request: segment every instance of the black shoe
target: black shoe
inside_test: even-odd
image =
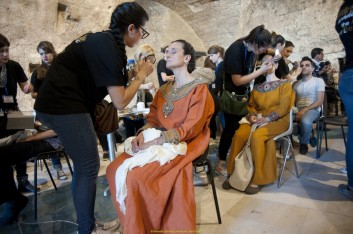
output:
[[[108,152],[104,152],[103,155],[102,160],[105,161],[109,160],[109,153]]]
[[[312,136],[309,141],[309,142],[311,146],[312,147],[316,147],[318,143],[318,141],[316,137]]]
[[[17,220],[19,213],[24,209],[28,202],[28,198],[27,197],[22,195],[23,194],[19,194],[17,198],[18,199],[12,200],[4,204],[4,208],[3,212],[0,217],[0,228],[13,223],[13,222]]]
[[[34,190],[34,186],[28,181],[28,177],[26,175],[25,177],[17,178],[18,184],[18,191],[21,192],[32,192],[33,194]],[[40,188],[37,187],[37,191],[40,191]]]
[[[299,150],[300,154],[305,155],[306,155],[308,151],[308,147],[307,144],[300,144],[300,146]]]

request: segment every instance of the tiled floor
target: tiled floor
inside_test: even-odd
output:
[[[203,187],[195,187],[197,210],[197,228],[200,233],[238,233],[242,234],[253,233],[301,233],[305,234],[326,233],[353,233],[353,202],[339,193],[337,189],[338,184],[347,182],[346,176],[340,172],[340,168],[345,166],[344,155],[345,148],[340,133],[339,129],[334,128],[329,131],[329,151],[325,152],[322,148],[322,156],[319,160],[315,158],[315,149],[309,147],[308,155],[300,155],[297,151],[299,143],[294,143],[300,178],[296,179],[292,161],[287,162],[288,167],[284,175],[282,186],[278,189],[276,184],[266,186],[256,195],[249,196],[234,190],[226,191],[221,188],[224,177],[216,175],[215,180],[223,224],[218,224],[212,193],[211,186]],[[71,196],[70,185],[71,177],[62,183],[58,182],[59,186],[57,191],[53,190],[45,170],[39,174],[42,192],[38,196],[38,219],[36,224],[33,218],[33,198],[23,212],[23,216],[19,223],[0,229],[0,233],[29,233],[58,233],[63,234],[76,232],[75,215]],[[109,220],[115,217],[115,212],[110,197],[103,197],[103,191],[106,187],[104,179],[105,169],[108,163],[101,161],[100,177],[98,183],[96,206],[96,215],[98,220]],[[211,141],[209,158],[214,165],[217,160],[217,151],[218,141]],[[65,172],[69,172],[68,168],[64,167]]]

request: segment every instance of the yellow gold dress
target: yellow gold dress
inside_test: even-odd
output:
[[[253,91],[251,93],[248,106],[249,113],[261,113],[263,117],[271,117],[272,121],[265,125],[256,129],[253,133],[251,137],[250,147],[254,164],[254,174],[251,182],[258,185],[270,184],[276,180],[276,150],[273,138],[287,130],[289,125],[289,113],[295,98],[294,93],[292,90],[291,83],[284,80],[275,80],[277,81],[268,82],[255,86]],[[241,124],[239,128],[235,133],[232,140],[231,150],[227,160],[227,169],[229,176],[233,171],[235,158],[244,146],[249,136],[251,128],[250,124]]]

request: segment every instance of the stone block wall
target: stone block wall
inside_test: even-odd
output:
[[[275,31],[294,43],[296,47],[290,59],[297,60],[304,56],[309,55],[312,48],[317,47],[323,48],[325,53],[325,59],[330,60],[337,68],[337,58],[344,56],[343,47],[334,29],[334,25],[338,10],[343,0],[238,0],[137,0],[148,12],[150,20],[145,27],[151,35],[142,42],[152,45],[156,51],[158,60],[163,57],[159,52],[161,48],[176,39],[186,39],[199,51],[206,51],[209,46],[217,44],[226,48],[238,38],[244,36],[253,28],[258,25],[263,24],[271,31]],[[36,51],[37,44],[42,40],[47,40],[52,42],[59,53],[74,39],[88,31],[101,31],[108,27],[111,13],[122,0],[107,0],[103,1],[85,0],[1,0],[0,9],[0,23],[1,33],[7,36],[11,43],[10,51],[12,59],[18,61],[29,75],[29,63],[40,63],[40,58]],[[19,92],[19,101],[21,110],[31,110],[34,102],[30,97]],[[156,72],[147,79],[157,85]],[[127,49],[128,57],[133,58],[134,49]],[[199,65],[203,64],[201,59]]]

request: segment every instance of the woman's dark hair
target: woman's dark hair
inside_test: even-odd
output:
[[[274,32],[272,32],[272,42],[271,47],[274,48],[279,44],[284,45],[286,41],[284,37],[281,35],[279,35]]]
[[[249,34],[246,36],[237,40],[238,41],[244,41],[247,43],[255,44],[259,46],[260,47],[265,47],[271,45],[272,40],[271,33],[267,30],[265,29],[264,25],[260,25],[251,30]]]
[[[54,59],[55,58],[57,54],[52,43],[48,41],[42,41],[38,44],[37,48],[37,52],[39,53],[39,49],[42,49],[44,52],[53,54]],[[49,68],[49,65],[45,63],[42,61],[41,65],[37,68],[37,79],[41,80],[45,78],[46,75]]]
[[[205,59],[204,63],[204,67],[209,68],[213,70],[217,69],[216,68],[216,65],[211,61],[209,56],[208,55]]]
[[[146,12],[138,3],[134,2],[126,2],[121,4],[116,7],[112,14],[109,28],[111,31],[118,45],[118,47],[123,57],[122,59],[123,63],[124,77],[125,85],[128,79],[127,74],[126,67],[127,59],[125,46],[124,39],[124,35],[127,31],[129,25],[133,24],[137,29],[145,24],[145,23],[149,18]]]
[[[4,35],[0,33],[0,48],[5,47],[3,46],[8,46],[9,47],[10,46],[10,42],[8,40]]]
[[[224,57],[224,48],[220,46],[216,45],[214,45],[209,48],[207,53],[210,54],[215,54],[220,53],[221,58],[223,59]]]
[[[189,61],[187,69],[189,73],[191,73],[195,70],[196,66],[195,51],[191,44],[186,41],[182,39],[180,39],[172,42],[172,43],[177,42],[182,43],[183,45],[184,55],[190,55],[191,57],[190,61]]]
[[[286,41],[285,46],[285,48],[290,47],[295,47],[293,43],[290,41]]]

